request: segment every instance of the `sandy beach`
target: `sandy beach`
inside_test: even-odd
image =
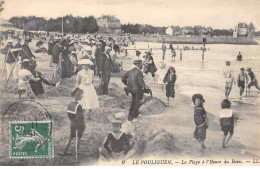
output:
[[[178,60],[179,51],[177,51],[176,61],[172,62],[168,52],[166,55],[166,61],[167,65],[173,65],[177,71],[176,96],[174,99],[174,105],[170,107],[166,106],[166,99],[165,92],[161,92],[161,85],[154,83],[150,73],[145,79],[146,84],[153,90],[153,98],[146,94],[140,110],[142,114],[140,118],[134,123],[137,140],[136,144],[137,152],[134,158],[126,161],[126,164],[131,165],[133,159],[151,159],[150,156],[157,157],[161,159],[207,159],[222,160],[226,159],[233,160],[252,160],[260,157],[260,141],[259,121],[260,117],[259,113],[259,93],[254,87],[250,92],[250,98],[243,97],[244,100],[252,102],[252,104],[239,103],[235,101],[238,96],[238,87],[234,85],[231,93],[232,109],[234,110],[236,118],[234,135],[228,148],[222,149],[221,144],[223,134],[220,127],[218,113],[221,109],[220,104],[224,97],[224,85],[222,75],[222,68],[227,58],[232,61],[232,65],[236,75],[241,66],[248,67],[250,65],[256,74],[258,79],[260,79],[259,59],[260,53],[255,49],[260,49],[259,45],[252,46],[231,46],[232,51],[230,53],[230,46],[216,46],[212,45],[206,55],[205,61],[201,62],[201,51],[194,51],[195,53],[183,52],[183,61]],[[71,99],[69,94],[75,85],[75,75],[69,79],[65,79],[59,87],[55,88],[44,85],[46,93],[44,97],[37,100],[45,106],[53,118],[54,124],[54,145],[55,158],[38,160],[32,159],[29,162],[22,159],[10,159],[2,154],[9,154],[9,144],[1,142],[1,152],[0,161],[1,165],[89,165],[98,164],[98,149],[111,129],[110,120],[113,114],[120,112],[128,113],[130,105],[131,97],[125,95],[123,88],[124,86],[120,78],[123,73],[118,74],[113,74],[109,86],[109,96],[99,95],[100,108],[93,111],[92,120],[87,120],[85,115],[86,128],[83,136],[79,153],[79,161],[82,163],[75,163],[75,156],[69,156],[62,157],[57,154],[63,150],[70,133],[69,128],[69,120],[66,111],[67,104]],[[196,93],[200,93],[204,95],[206,101],[205,106],[210,121],[207,133],[205,156],[200,156],[200,150],[199,143],[193,138],[193,134],[195,127],[193,116],[194,106],[191,100],[191,96]],[[17,84],[13,82],[9,82],[6,88],[1,101],[1,114],[12,103],[18,100],[17,89]],[[44,74],[47,79],[51,79],[52,75],[52,69],[48,67],[50,56],[39,54],[34,54],[37,58],[37,69]],[[122,54],[118,56],[117,61],[122,62],[124,71],[128,70],[131,65],[134,52],[130,52],[127,58]],[[241,50],[245,58],[242,63],[235,62],[235,58],[238,50]],[[154,58],[157,64],[161,57],[161,51],[154,51]],[[98,93],[99,78],[95,77],[94,85]],[[139,42],[136,47],[148,46],[147,44]],[[150,46],[155,48],[162,44],[150,44]],[[74,141],[69,151],[73,153]],[[1,66],[5,57],[1,54]],[[3,82],[0,87],[3,89]],[[32,48],[34,43],[30,44]],[[121,165],[120,161],[117,165]]]

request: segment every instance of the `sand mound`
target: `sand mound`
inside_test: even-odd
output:
[[[175,140],[173,134],[169,133],[164,130],[157,130],[159,131],[155,131],[152,135],[150,135],[146,143],[146,147],[143,153],[143,155],[153,155],[151,156],[158,155],[167,155],[175,152],[179,150],[174,146],[174,144]]]
[[[139,110],[140,110],[141,114],[148,115],[155,114],[159,114],[164,112],[166,106],[165,105],[160,99],[153,97],[147,97],[145,98],[144,99],[143,104],[141,106]]]

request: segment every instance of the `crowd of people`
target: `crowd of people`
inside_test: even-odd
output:
[[[58,79],[57,83],[51,83],[41,72],[36,71],[37,61],[29,46],[31,38],[25,38],[23,46],[19,37],[14,47],[13,43],[13,39],[8,39],[6,47],[0,51],[7,56],[5,60],[8,80],[12,76],[14,81],[18,82],[19,98],[22,98],[23,92],[27,95],[31,94],[36,98],[44,93],[43,83],[51,86],[56,87],[62,83],[62,79],[76,75],[75,88],[72,90],[71,95],[73,99],[67,106],[67,111],[70,122],[71,133],[67,144],[63,152],[59,153],[61,155],[67,155],[67,151],[73,138],[77,137],[77,149],[80,144],[80,139],[83,135],[85,127],[84,115],[88,114],[88,119],[91,120],[92,115],[92,110],[99,108],[99,101],[93,83],[95,75],[99,77],[101,89],[101,94],[108,95],[108,88],[112,71],[116,64],[110,53],[114,49],[115,54],[120,53],[120,45],[112,38],[108,38],[101,36],[86,35],[85,37],[67,35],[63,38],[57,37],[49,37],[47,53],[51,56],[50,61],[50,66],[53,67],[53,79]],[[162,61],[155,65],[151,50],[145,52],[145,56],[141,56],[141,51],[136,50],[136,55],[133,59],[133,66],[121,78],[122,83],[127,87],[124,88],[127,95],[130,93],[132,98],[128,116],[120,112],[116,114],[112,123],[113,130],[108,134],[103,146],[99,149],[101,157],[105,159],[125,158],[133,148],[135,142],[133,132],[130,131],[133,124],[141,114],[139,110],[144,93],[149,93],[152,97],[152,90],[145,84],[144,77],[150,73],[155,82],[155,71],[158,75],[157,83],[162,85],[162,90],[166,89],[165,94],[167,98],[168,104],[170,104],[170,98],[172,99],[171,103],[173,106],[175,94],[175,85],[177,78],[175,67],[169,66],[166,70],[166,64]],[[243,67],[235,80],[233,71],[230,65],[230,61],[227,61],[224,72],[225,84],[225,98],[221,104],[223,110],[219,113],[221,126],[224,133],[223,142],[223,148],[226,147],[233,134],[234,122],[233,112],[230,110],[231,104],[228,99],[232,88],[232,84],[237,82],[240,92],[240,98],[247,87],[249,89],[253,86],[260,90],[255,76],[251,68],[247,68],[248,76],[245,72]],[[205,100],[201,94],[196,94],[192,96],[192,100],[195,106],[194,111],[194,119],[196,127],[194,133],[194,137],[200,142],[202,154],[206,147],[204,143],[206,136],[206,130],[210,124],[203,106]],[[175,58],[176,54],[172,44],[170,44],[171,55]],[[166,45],[163,44],[162,49],[164,50],[163,59],[165,55]],[[251,82],[247,85],[249,75]],[[228,132],[230,134],[227,138]]]

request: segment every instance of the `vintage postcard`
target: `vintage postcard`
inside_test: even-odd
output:
[[[76,0],[0,0],[0,152],[0,166],[7,166],[214,166],[260,166],[260,88],[258,82],[260,78],[260,0],[186,0]]]

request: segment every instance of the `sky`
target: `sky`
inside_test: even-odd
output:
[[[255,25],[256,30],[260,30],[260,0],[5,0],[4,9],[1,15],[5,19],[9,19],[14,16],[33,16],[45,17],[46,19],[59,17],[71,14],[74,16],[87,16],[92,15],[95,17],[99,17],[104,14],[114,15],[116,17],[121,20],[121,24],[133,23],[146,24],[150,24],[156,26],[168,26],[172,25],[179,26],[193,26],[195,25],[210,26],[216,29],[231,29],[235,27],[238,22],[244,22],[249,24],[251,22]]]

